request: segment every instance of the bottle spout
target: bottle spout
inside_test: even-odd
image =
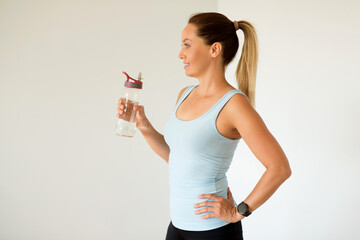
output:
[[[135,88],[137,88],[141,89],[142,87],[143,82],[141,81],[142,77],[141,78],[142,73],[140,71],[138,78],[138,80],[135,79],[131,77],[124,71],[121,73],[124,73],[126,75],[127,79],[124,84],[124,86]],[[130,82],[131,79],[134,82]]]
[[[135,79],[131,77],[124,71],[122,72],[126,75],[127,79],[126,81],[129,82],[130,79],[136,82],[141,82],[142,77],[141,76],[141,72],[139,73],[138,80]]]

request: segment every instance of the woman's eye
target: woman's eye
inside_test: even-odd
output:
[[[189,45],[188,44],[184,44],[185,46],[189,47]],[[183,44],[181,45],[182,47],[183,45]]]

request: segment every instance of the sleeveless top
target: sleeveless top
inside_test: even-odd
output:
[[[206,201],[214,201],[213,199],[207,198],[197,198],[201,194],[213,194],[227,199],[228,183],[226,173],[231,163],[236,148],[240,139],[230,139],[220,134],[216,127],[216,120],[220,111],[231,97],[237,93],[247,96],[239,90],[235,89],[228,92],[204,114],[196,119],[188,121],[184,121],[177,118],[176,113],[179,106],[190,93],[197,85],[191,85],[186,89],[176,105],[172,114],[166,124],[164,130],[164,138],[170,149],[169,160],[169,189],[170,195],[169,199],[170,215],[173,225],[179,229],[193,231],[201,231],[214,229],[230,223],[216,217],[204,219],[200,217],[211,212],[196,214],[194,212],[203,208],[193,208],[194,204]],[[237,206],[236,201],[233,205]]]

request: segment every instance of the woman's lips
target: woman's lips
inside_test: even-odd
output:
[[[185,64],[184,69],[186,69],[189,65],[190,64]]]

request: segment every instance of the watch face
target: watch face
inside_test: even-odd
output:
[[[239,213],[241,214],[245,213],[248,209],[246,205],[244,203],[240,203],[242,204],[239,204],[238,209]]]

